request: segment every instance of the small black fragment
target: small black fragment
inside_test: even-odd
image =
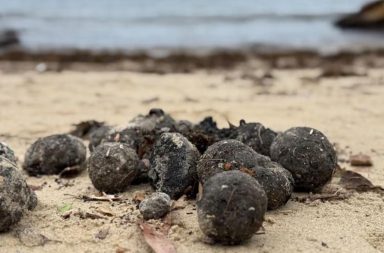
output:
[[[96,189],[103,192],[112,193],[123,192],[129,187],[139,172],[139,159],[135,151],[124,143],[103,143],[96,148],[89,158],[89,165],[88,172],[91,180]]]
[[[196,163],[200,156],[200,154],[196,147],[191,143],[185,137],[178,133],[163,133],[156,142],[150,160],[150,169],[148,174],[153,185],[157,191],[167,193],[172,199],[176,199],[185,193],[187,189],[192,187],[192,190],[197,182]]]
[[[90,141],[88,147],[91,152],[99,145],[100,145],[102,141],[108,137],[113,130],[113,127],[107,125],[103,125],[90,133],[89,135],[89,139]]]
[[[2,142],[0,142],[0,157],[3,157],[7,159],[15,164],[16,164],[17,160],[17,159],[14,152],[6,143]]]
[[[275,139],[271,146],[271,159],[279,163],[285,168],[291,172],[295,181],[295,190],[313,191],[327,183],[330,180],[337,165],[337,158],[335,150],[324,134],[315,129],[307,127],[294,127],[278,135]]]
[[[206,184],[204,185],[202,197],[197,203],[198,222],[201,229],[205,235],[214,240],[223,244],[238,244],[252,237],[261,226],[263,222],[267,206],[267,197],[261,185],[252,177],[239,171],[229,171],[219,173],[207,180]]]
[[[34,176],[39,175],[59,174],[60,172],[69,167],[76,166],[82,166],[86,160],[86,147],[79,138],[68,134],[57,134],[38,139],[38,140],[31,145],[26,152],[23,167],[29,174]]]

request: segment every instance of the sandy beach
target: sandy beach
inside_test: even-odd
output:
[[[309,126],[320,130],[342,151],[339,155],[341,167],[359,172],[377,185],[384,187],[384,103],[384,71],[379,68],[363,68],[364,75],[329,78],[319,78],[320,68],[267,69],[250,64],[228,70],[217,69],[192,71],[188,73],[149,73],[114,70],[108,67],[96,69],[49,71],[41,73],[27,67],[21,71],[13,71],[11,66],[0,72],[0,140],[9,144],[16,152],[21,167],[25,151],[37,138],[56,133],[70,132],[73,123],[93,119],[122,127],[137,114],[146,114],[150,108],[157,107],[162,108],[176,119],[186,119],[196,123],[209,115],[213,116],[221,126],[227,126],[228,122],[237,124],[240,119],[262,123],[279,132],[294,126]],[[384,252],[384,197],[377,192],[355,193],[345,200],[315,201],[306,203],[290,200],[287,205],[266,215],[263,229],[248,242],[242,245],[230,247],[203,243],[203,235],[198,226],[195,201],[188,201],[186,207],[171,212],[167,220],[171,222],[167,236],[175,245],[178,253],[195,252],[239,252]],[[111,203],[98,201],[84,202],[75,196],[97,194],[90,181],[85,170],[81,175],[72,179],[60,179],[56,176],[29,177],[24,173],[28,183],[34,187],[39,200],[37,208],[28,214],[9,232],[0,235],[0,252],[138,252],[151,252],[138,226],[140,215],[133,197],[142,192],[149,193],[153,190],[147,185],[137,185],[119,196],[124,200]],[[343,159],[360,152],[369,155],[373,161],[374,166],[355,170]],[[80,213],[90,213],[98,215],[73,215],[63,219],[62,206],[69,206]],[[161,227],[162,221],[151,222]],[[100,231],[106,235],[100,238]]]

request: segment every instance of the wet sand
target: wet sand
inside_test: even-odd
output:
[[[87,71],[66,70],[38,73],[29,65],[23,69],[13,69],[11,63],[1,63],[7,67],[0,74],[0,140],[6,142],[15,150],[21,165],[26,148],[39,137],[56,133],[68,132],[73,124],[83,120],[94,119],[122,126],[139,113],[146,113],[151,107],[161,107],[177,119],[186,119],[196,122],[211,114],[221,126],[226,126],[227,121],[236,123],[241,119],[260,122],[273,129],[281,131],[293,126],[311,126],[322,131],[347,154],[361,152],[371,156],[375,166],[358,170],[375,184],[384,186],[384,133],[381,128],[384,123],[384,72],[379,68],[360,66],[367,75],[332,78],[317,78],[321,72],[318,67],[313,68],[267,69],[264,65],[247,63],[228,69],[193,70],[188,73],[173,73],[169,71],[160,74],[130,71],[117,71],[107,66],[103,69],[83,67]],[[175,243],[178,252],[384,252],[384,198],[376,193],[356,193],[346,200],[304,203],[289,201],[287,205],[266,215],[265,232],[257,235],[244,245],[232,247],[205,244],[198,226],[194,201],[190,201],[185,208],[171,212],[172,225],[167,236]],[[151,191],[150,186],[135,186],[127,192],[121,195],[124,201],[111,203],[107,202],[85,202],[74,197],[80,194],[91,195],[96,193],[88,177],[85,171],[79,176],[70,180],[58,181],[56,175],[38,178],[27,177],[28,184],[42,187],[35,192],[40,200],[36,210],[27,214],[10,232],[0,235],[0,252],[115,252],[119,249],[123,252],[150,252],[137,225],[140,217],[135,204],[132,199],[136,191]],[[99,214],[95,219],[74,215],[64,220],[59,208],[69,204],[75,212]],[[102,230],[109,230],[106,238],[102,240],[95,237]],[[20,237],[20,232],[26,229],[34,232]],[[340,167],[352,169],[348,163],[340,163]],[[41,241],[41,235],[49,239]]]

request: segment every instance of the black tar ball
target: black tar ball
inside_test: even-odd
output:
[[[83,165],[86,160],[86,148],[80,139],[68,134],[60,134],[56,135],[53,135],[39,139],[30,146],[26,152],[23,167],[30,175],[51,174],[57,174],[68,167],[79,166]]]
[[[162,192],[167,193],[172,199],[176,199],[185,193],[189,188],[193,188],[197,182],[196,163],[200,156],[200,154],[196,147],[192,144],[182,135],[178,133],[163,133],[156,142],[150,160],[150,169],[148,173],[152,183],[156,190]]]
[[[252,168],[253,177],[261,184],[266,193],[268,200],[268,209],[273,210],[278,208],[284,205],[289,199],[293,191],[294,181],[292,175],[289,171],[285,169],[279,164],[270,160],[260,164],[256,167]]]
[[[252,172],[252,168],[257,167],[261,162],[265,162],[269,160],[269,158],[257,153],[250,147],[237,140],[223,140],[216,143],[208,147],[206,151],[200,158],[197,165],[197,170],[199,181],[203,184],[207,179],[216,174],[223,171],[234,170],[241,170],[245,172]]]
[[[108,137],[113,130],[114,129],[110,126],[104,125],[95,130],[90,133],[89,138],[90,142],[89,143],[89,150],[92,152],[102,141]]]
[[[10,227],[18,222],[22,217],[25,211],[34,209],[37,204],[37,198],[35,194],[28,186],[16,167],[17,166],[7,159],[0,157],[0,232],[7,231]]]
[[[0,157],[3,157],[16,164],[16,157],[14,152],[6,143],[0,142]]]
[[[240,121],[240,126],[235,129],[232,134],[232,138],[240,141],[254,149],[258,153],[268,156],[270,155],[270,147],[274,139],[278,135],[274,131],[268,128],[265,128],[262,124],[258,123],[247,123],[243,120]]]
[[[96,189],[103,192],[112,193],[123,192],[130,185],[137,175],[139,171],[139,159],[135,151],[125,144],[121,143],[103,143],[96,148],[89,158],[89,165],[88,172],[91,180]]]
[[[324,185],[330,180],[337,165],[337,158],[336,153],[330,142],[328,140],[321,132],[315,129],[307,127],[294,127],[278,135],[275,139],[271,146],[271,159],[279,163],[285,168],[291,172],[295,181],[295,188],[298,190],[311,191]]]
[[[239,171],[228,171],[217,174],[209,179],[204,186],[201,200],[197,201],[198,222],[203,233],[214,240],[223,244],[238,244],[252,237],[255,232],[261,227],[267,207],[267,197],[261,185],[252,177]]]

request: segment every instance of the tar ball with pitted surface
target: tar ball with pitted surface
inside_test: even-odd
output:
[[[89,136],[89,150],[92,152],[97,146],[101,144],[103,140],[107,138],[113,130],[113,127],[106,125],[104,125],[91,132]]]
[[[240,126],[236,128],[232,132],[232,138],[240,141],[254,149],[258,153],[268,156],[270,155],[270,147],[274,139],[278,134],[269,128],[265,128],[262,124],[258,123],[247,123],[243,120],[240,121]]]
[[[7,159],[0,156],[0,232],[9,230],[11,226],[17,223],[22,217],[25,211],[34,209],[37,204],[37,198],[35,194],[29,187],[25,181],[16,167],[16,165]]]
[[[2,142],[0,142],[0,157],[3,157],[16,164],[17,160],[14,152],[6,143]]]
[[[231,170],[240,170],[244,172],[252,173],[252,168],[257,167],[260,163],[264,163],[271,159],[267,157],[257,153],[250,147],[237,140],[223,140],[216,143],[210,146],[200,158],[197,165],[197,171],[199,180],[202,184],[212,176],[220,172]]]
[[[96,189],[103,192],[112,193],[123,192],[128,188],[139,172],[140,161],[135,151],[128,146],[122,143],[103,143],[96,148],[89,158],[88,172],[91,180]]]
[[[31,145],[26,152],[23,167],[29,174],[35,176],[35,175],[50,174],[58,174],[68,167],[78,166],[82,167],[86,160],[86,147],[79,138],[68,134],[57,134],[38,139],[38,140]]]
[[[257,230],[261,227],[267,207],[267,197],[261,185],[252,177],[239,171],[226,171],[218,174],[208,179],[203,189],[202,197],[197,203],[198,222],[201,229],[205,235],[217,242],[224,244],[238,244],[252,237]]]
[[[297,190],[312,191],[324,185],[330,180],[337,165],[337,158],[335,150],[324,134],[315,129],[307,127],[294,127],[278,135],[275,139],[271,146],[271,159],[279,163],[285,168],[291,172],[295,181],[295,187]]]
[[[187,138],[178,133],[163,133],[156,142],[150,159],[150,168],[148,175],[154,188],[158,191],[166,193],[173,199],[177,199],[188,191],[188,188],[193,189],[196,185],[197,181],[196,164],[200,156],[199,152],[195,146],[189,142]]]
[[[281,165],[277,163],[272,161],[268,158],[265,162],[260,164],[256,167],[252,168],[253,177],[261,184],[266,193],[268,200],[268,209],[273,210],[285,205],[290,198],[293,190],[294,181],[292,175],[288,170],[284,169]]]

